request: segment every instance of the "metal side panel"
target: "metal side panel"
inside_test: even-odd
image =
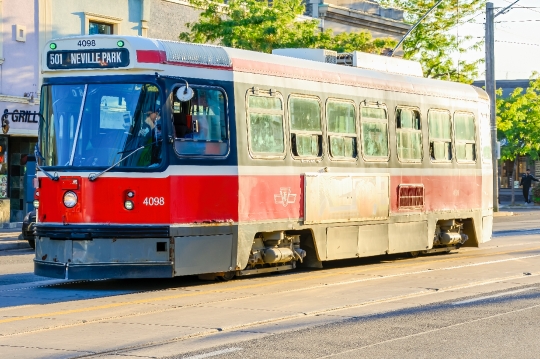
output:
[[[349,222],[367,220],[383,220],[389,217],[389,175],[384,173],[378,174],[341,174],[319,173],[306,173],[304,183],[305,187],[304,204],[305,224],[328,223]]]
[[[389,249],[388,224],[382,224],[378,225],[359,226],[358,245],[358,253],[359,257],[373,256],[378,255],[385,254]]]
[[[358,242],[358,226],[350,226],[346,227],[333,227],[327,228],[327,246],[326,259],[331,260],[356,257],[357,256]]]
[[[389,253],[402,253],[414,251],[424,250],[428,249],[428,224],[426,220],[421,222],[403,223],[397,223],[389,224],[388,232],[389,234]]]
[[[50,240],[49,238],[39,237],[35,239],[36,246],[35,255],[35,259],[41,261],[45,261],[55,263],[66,263],[72,260],[72,250],[73,246],[72,241],[68,240]]]
[[[199,236],[175,237],[175,276],[220,272],[226,272],[235,269],[232,259],[233,243],[233,235],[227,235]]]

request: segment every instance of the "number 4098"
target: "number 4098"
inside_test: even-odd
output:
[[[162,206],[165,204],[165,200],[164,197],[146,197],[143,202],[144,205],[151,206]]]

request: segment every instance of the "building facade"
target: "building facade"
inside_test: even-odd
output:
[[[398,41],[404,36],[411,26],[404,23],[404,14],[402,10],[381,7],[377,2],[370,0],[323,0],[322,2],[318,0],[310,0],[306,7],[306,15],[321,19],[321,27],[324,29],[331,29],[334,33],[367,31],[371,33],[374,38],[390,37]]]
[[[16,1],[0,0],[0,112],[2,116],[2,130],[0,137],[0,224],[12,221],[21,221],[28,208],[24,195],[24,181],[25,165],[29,155],[33,155],[39,121],[35,114],[39,112],[39,77],[37,69],[39,59],[37,55],[39,43],[39,32],[37,26],[37,10],[35,6],[35,0],[20,0]]]

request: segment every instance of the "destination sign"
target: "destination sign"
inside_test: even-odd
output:
[[[117,68],[129,66],[130,62],[128,49],[123,48],[121,49],[103,49],[81,50],[48,51],[47,55],[47,65],[49,69],[64,69],[87,68]]]

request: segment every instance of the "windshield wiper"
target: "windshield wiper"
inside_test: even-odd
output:
[[[59,179],[59,177],[57,173],[56,173],[53,175],[52,175],[41,167],[36,159],[36,167],[41,171],[48,177],[52,180],[54,181],[58,181]],[[39,158],[43,160],[45,160],[38,148],[37,144],[36,143],[34,154],[37,160],[37,158]]]
[[[130,153],[106,169],[101,172],[97,174],[91,173],[88,177],[90,181],[93,181],[103,174],[109,171],[128,158],[137,152],[144,148],[149,146],[154,145],[162,141],[162,139],[160,139],[156,141],[139,147],[134,149],[120,152],[117,153],[123,153],[130,152]]]

